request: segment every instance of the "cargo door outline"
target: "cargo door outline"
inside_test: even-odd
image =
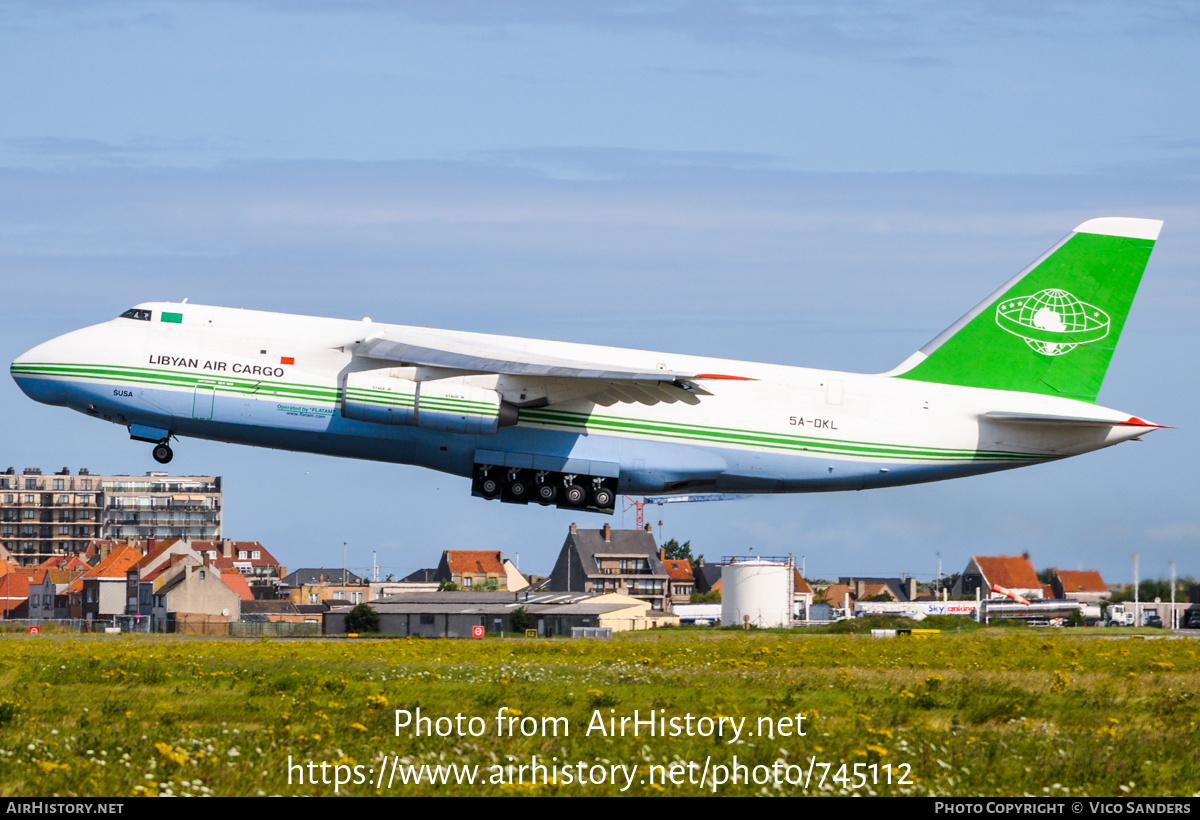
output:
[[[217,382],[201,382],[196,385],[193,402],[192,417],[198,420],[212,420]]]

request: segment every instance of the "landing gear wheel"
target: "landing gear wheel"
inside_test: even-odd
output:
[[[544,504],[553,504],[556,499],[559,491],[555,485],[548,483],[542,483],[537,487],[537,492],[539,503]]]
[[[499,484],[497,480],[489,476],[485,476],[480,481],[480,489],[483,494],[488,497],[492,497],[496,495],[499,490]]]
[[[524,481],[520,479],[513,480],[508,488],[509,493],[514,500],[524,499],[527,493],[527,486]]]
[[[169,463],[173,457],[173,452],[169,445],[165,442],[161,442],[154,447],[152,453],[153,457],[158,463],[165,464]]]
[[[611,507],[614,499],[613,493],[608,488],[602,487],[597,487],[593,492],[593,501],[595,506],[604,509]]]
[[[565,489],[565,499],[567,503],[573,506],[578,506],[583,504],[586,498],[586,492],[583,487],[577,484],[570,484]]]

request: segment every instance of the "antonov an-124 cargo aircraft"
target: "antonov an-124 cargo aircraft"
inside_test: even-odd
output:
[[[132,439],[151,443],[158,463],[172,459],[171,439],[189,437],[415,465],[471,478],[473,496],[612,513],[616,494],[769,493],[858,490],[967,476],[1065,458],[1139,437],[1160,426],[1095,402],[1161,225],[1156,219],[1102,218],[1086,222],[889,373],[867,375],[665,353],[180,303],[142,303],[103,323],[62,335],[27,352],[12,364],[11,373],[27,396],[127,427]]]

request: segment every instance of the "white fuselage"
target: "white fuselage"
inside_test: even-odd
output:
[[[633,350],[184,304],[147,303],[155,321],[120,318],[58,337],[27,352],[13,364],[13,376],[28,395],[42,402],[61,405],[142,431],[417,465],[469,477],[481,465],[609,477],[620,492],[653,494],[699,489],[735,492],[795,492],[858,489],[920,482],[980,473],[1076,455],[1133,438],[1153,428],[1121,424],[1130,416],[1089,403],[1027,393],[959,387],[898,378]],[[735,377],[704,379],[698,403],[596,403],[586,395],[572,397],[571,384],[493,373],[457,374],[464,384],[495,390],[520,411],[515,423],[490,433],[461,433],[357,420],[343,413],[347,374],[386,367],[392,375],[418,381],[454,375],[427,367],[396,367],[353,353],[353,345],[380,332],[414,335],[427,340],[518,348],[531,354],[609,363],[636,371],[667,371]],[[1094,419],[1112,424],[1049,426],[998,423],[983,417],[986,412]],[[162,312],[181,316],[181,321],[158,321]]]

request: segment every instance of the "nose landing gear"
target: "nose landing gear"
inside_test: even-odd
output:
[[[137,441],[143,441],[155,445],[152,451],[153,458],[160,464],[169,463],[173,457],[173,452],[169,444],[172,433],[167,429],[140,424],[129,424],[130,438]]]

